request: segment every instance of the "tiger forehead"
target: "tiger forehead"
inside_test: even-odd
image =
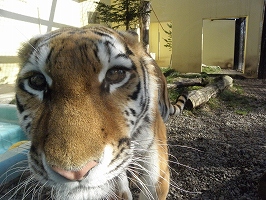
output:
[[[59,41],[63,43],[79,43],[77,44],[83,43],[87,41],[93,41],[95,42],[103,40],[117,40],[121,42],[122,42],[120,37],[118,33],[114,32],[105,32],[101,30],[95,29],[71,29],[67,30],[63,29],[57,34],[55,34],[55,38],[52,33],[52,36],[48,35],[48,39],[50,36],[51,38],[50,42],[54,42]]]
[[[50,51],[49,56],[48,54],[48,59],[56,59],[57,61],[64,60],[68,60],[67,57],[71,56],[72,64],[76,60],[81,58],[76,58],[81,52],[85,56],[86,54],[91,56],[86,56],[87,61],[89,61],[88,57],[89,58],[95,57],[97,59],[99,51],[99,46],[102,52],[102,48],[107,49],[106,52],[110,51],[110,46],[112,46],[112,49],[116,49],[119,51],[115,53],[127,54],[131,51],[126,47],[125,42],[121,36],[116,32],[112,32],[112,30],[108,30],[111,32],[103,32],[102,30],[94,29],[75,29],[63,30],[57,34],[44,37],[43,41],[38,45],[41,46],[47,41]]]
[[[93,48],[94,44],[102,39],[101,37],[89,31],[79,32],[81,31],[65,31],[67,32],[63,32],[59,35],[50,39],[49,44],[50,48],[62,48],[56,51],[60,52],[64,49],[70,48],[74,48],[78,46],[85,45],[89,45]]]
[[[47,45],[49,46],[49,50],[46,61],[51,61],[52,65],[65,68],[67,65],[75,67],[79,65],[88,64],[95,64],[97,57],[97,53],[98,49],[97,44],[100,40],[102,40],[101,36],[99,36],[88,30],[82,30],[76,29],[64,31],[54,37],[51,37],[49,41],[47,41]]]

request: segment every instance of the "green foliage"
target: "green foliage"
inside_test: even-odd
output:
[[[202,66],[202,72],[209,73],[217,73],[221,72],[221,70],[220,66]]]
[[[16,104],[16,100],[14,99],[13,99],[8,103],[11,104]]]
[[[173,68],[169,67],[165,67],[161,68],[161,70],[165,77],[166,77],[167,83],[172,83],[174,79],[175,78],[180,76],[180,73],[174,70]]]
[[[4,77],[0,79],[0,84],[4,84],[5,82],[8,78],[7,76]]]
[[[110,27],[116,29],[122,26],[126,26],[126,30],[133,29],[135,28],[138,23],[139,25],[139,19],[141,15],[143,13],[140,8],[140,0],[115,0],[111,5],[107,5],[101,2],[94,2],[98,4],[96,11],[98,11],[100,16],[99,17],[100,21],[104,22],[105,23]]]
[[[211,110],[217,109],[221,107],[220,103],[221,105],[221,101],[217,98],[210,98],[210,99],[207,103]]]
[[[169,83],[173,83],[174,79],[178,77],[179,77],[180,73],[175,71],[173,72],[167,76],[166,77],[167,82]]]
[[[178,97],[181,93],[177,92],[179,91],[175,89],[168,89],[168,93],[170,101],[171,102],[175,103],[175,101],[176,101]]]
[[[171,50],[172,52],[172,23],[167,23],[167,25],[169,29],[168,31],[166,30],[163,31],[167,34],[168,37],[165,39],[164,37],[163,39],[166,43],[164,46],[168,48],[170,52]]]
[[[176,72],[173,68],[169,67],[163,67],[161,68],[160,68],[165,77],[166,77],[170,75],[172,75],[170,74]]]

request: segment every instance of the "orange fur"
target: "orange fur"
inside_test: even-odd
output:
[[[48,35],[49,39],[47,43],[44,36],[33,39],[21,49],[20,54],[22,68],[19,74],[16,88],[18,108],[23,107],[20,111],[20,119],[22,126],[32,140],[32,149],[29,156],[42,163],[41,158],[47,162],[41,165],[47,165],[54,169],[69,171],[78,171],[91,161],[101,164],[101,160],[108,145],[112,147],[111,156],[118,157],[125,148],[129,150],[133,147],[125,142],[125,138],[132,142],[130,137],[134,134],[128,132],[139,127],[129,128],[134,124],[140,123],[151,132],[144,139],[149,139],[156,152],[159,164],[149,167],[156,170],[158,165],[159,174],[152,172],[153,176],[158,176],[155,186],[156,193],[159,200],[165,200],[169,189],[168,152],[166,130],[163,120],[167,119],[170,112],[170,106],[165,79],[159,68],[137,41],[136,35],[129,33],[120,33],[100,26],[93,28],[75,29],[69,28],[61,29],[51,33],[55,35]],[[128,81],[121,86],[117,86],[110,92],[104,91],[116,84],[108,83],[104,70],[108,71],[104,63],[108,58],[97,58],[95,52],[106,51],[103,55],[108,57],[108,48],[121,53],[123,44],[127,49],[129,55],[120,58],[123,62],[114,67],[123,67],[123,73],[127,73]],[[51,79],[52,83],[46,88],[48,92],[32,88],[28,83],[36,73],[42,74],[45,72],[45,79]],[[103,37],[92,31],[98,31],[107,35],[112,35],[115,39],[114,44],[102,43]],[[130,195],[126,187],[121,191],[115,191],[117,195],[123,199],[131,199]],[[147,111],[147,117],[141,112],[137,114],[143,117],[140,122],[134,121],[137,110],[143,106]],[[133,94],[140,90],[151,98],[149,102],[145,102],[146,96],[136,100]],[[44,66],[31,66],[34,70],[25,71],[35,60]],[[141,148],[147,148],[147,155],[154,151],[137,140]],[[45,58],[38,51],[46,53],[45,44],[50,52]],[[27,117],[31,119],[28,130],[24,121]],[[107,49],[99,50],[102,44],[107,45]],[[130,62],[134,63],[134,66],[122,66]],[[110,75],[112,80],[121,75]],[[137,101],[144,101],[140,105],[135,107]],[[49,58],[44,63],[39,60]],[[141,134],[148,134],[146,130]],[[124,80],[123,74],[120,80]]]

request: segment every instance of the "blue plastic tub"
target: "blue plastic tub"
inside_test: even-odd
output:
[[[28,139],[18,124],[18,121],[16,107],[15,105],[4,104],[0,104],[0,185],[4,184],[17,177],[23,172],[27,165],[27,154],[29,150],[30,145],[30,141],[22,142]]]

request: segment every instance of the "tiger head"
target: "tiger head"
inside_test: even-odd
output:
[[[18,75],[16,90],[16,99],[21,126],[32,142],[29,155],[29,162],[30,168],[36,178],[41,182],[51,186],[58,191],[55,196],[65,199],[98,199],[110,197],[117,191],[117,182],[124,180],[125,173],[131,164],[138,162],[134,157],[141,155],[141,151],[149,149],[158,138],[156,124],[163,123],[161,113],[158,108],[161,83],[158,79],[158,69],[151,57],[144,51],[135,33],[129,32],[120,32],[100,26],[83,28],[63,28],[32,39],[22,47],[19,53],[22,67]]]

